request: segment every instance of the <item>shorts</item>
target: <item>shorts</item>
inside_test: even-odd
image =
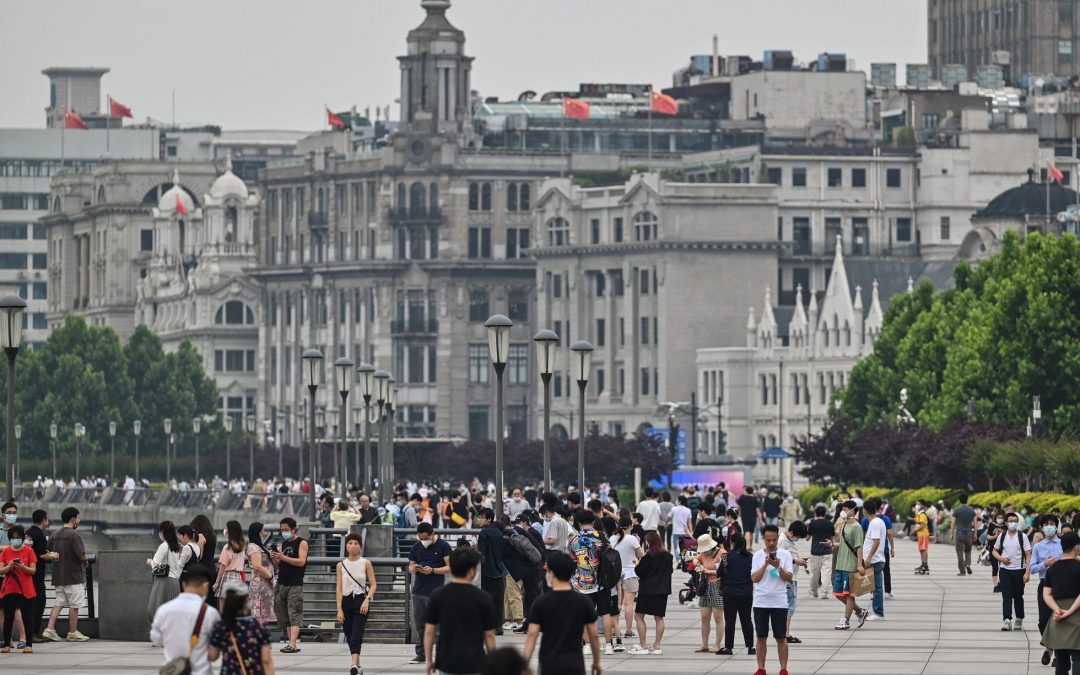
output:
[[[55,597],[54,606],[63,608],[80,609],[86,607],[86,592],[84,584],[74,584],[55,587]]]
[[[924,552],[929,550],[929,545],[930,539],[929,535],[918,535],[917,541],[918,551]]]
[[[596,612],[598,616],[619,616],[618,600],[617,592],[612,596],[612,589],[601,589],[595,592],[587,595],[591,596]]]
[[[769,633],[769,625],[771,621],[773,637],[779,640],[785,639],[787,635],[787,608],[769,608],[753,607],[753,620],[757,638],[767,638]]]
[[[788,616],[792,616],[794,614],[796,606],[797,590],[797,580],[794,580],[786,584],[787,596],[787,612]]]
[[[290,627],[301,627],[303,612],[303,586],[284,586],[278,585],[274,590],[274,606],[279,628]]]
[[[623,590],[625,592],[637,593],[639,589],[639,581],[640,581],[638,577],[624,578],[620,583],[622,584]]]
[[[833,595],[837,597],[846,598],[850,593],[850,576],[851,572],[843,570],[835,570],[833,578]]]

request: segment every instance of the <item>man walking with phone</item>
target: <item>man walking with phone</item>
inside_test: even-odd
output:
[[[754,675],[766,675],[765,665],[770,624],[777,647],[780,665],[779,675],[788,675],[787,667],[788,653],[787,628],[788,609],[787,584],[793,580],[793,560],[789,551],[778,548],[779,530],[775,524],[767,524],[762,530],[763,549],[754,554],[751,565],[751,579],[755,585],[753,602],[754,622],[757,636],[756,655],[758,668]]]

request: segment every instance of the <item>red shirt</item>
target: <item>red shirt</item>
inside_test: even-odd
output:
[[[26,598],[33,598],[37,595],[32,576],[23,569],[13,567],[6,574],[0,587],[0,597],[12,594],[20,594]],[[37,557],[30,546],[24,545],[16,551],[13,547],[9,546],[0,550],[0,564],[6,566],[16,559],[20,559],[25,566],[34,565],[37,561]]]

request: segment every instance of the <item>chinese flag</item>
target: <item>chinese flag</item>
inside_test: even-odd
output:
[[[186,216],[189,213],[183,203],[181,195],[177,193],[176,202],[176,212],[180,215]]]
[[[590,105],[584,100],[567,97],[563,99],[563,113],[565,117],[576,119],[588,119],[590,112]]]
[[[114,117],[129,118],[134,118],[130,108],[121,104],[110,97],[108,99],[109,104],[110,116]]]
[[[64,127],[68,129],[81,129],[85,130],[89,128],[84,122],[80,116],[72,111],[65,111],[64,118]]]
[[[328,124],[335,128],[344,130],[346,127],[344,120],[339,116],[335,114],[327,107],[326,110]]]
[[[1064,179],[1064,174],[1052,163],[1048,163],[1048,169],[1047,174],[1049,179],[1055,181],[1060,185]]]
[[[651,112],[667,115],[674,115],[678,114],[678,106],[674,98],[668,95],[655,91],[651,91]]]

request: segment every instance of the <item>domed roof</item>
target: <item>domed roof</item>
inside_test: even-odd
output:
[[[183,204],[185,210],[188,214],[192,213],[195,207],[194,201],[185,189],[180,186],[178,170],[174,170],[173,181],[173,186],[162,195],[158,203],[158,210],[164,214],[170,214],[176,211],[178,201]]]
[[[1066,210],[1071,205],[1078,203],[1077,192],[1052,181],[1049,185],[1034,181],[1034,171],[1029,170],[1029,178],[1027,182],[1005,191],[993,199],[985,208],[973,214],[972,220],[983,219],[1011,219],[1022,220],[1029,216],[1045,217],[1047,210],[1047,193],[1049,189],[1049,209],[1051,214],[1056,214]]]
[[[226,171],[212,183],[209,194],[216,199],[222,199],[228,196],[233,195],[243,198],[248,197],[248,190],[244,181],[237,176],[232,171],[232,166],[231,157],[226,160]]]

